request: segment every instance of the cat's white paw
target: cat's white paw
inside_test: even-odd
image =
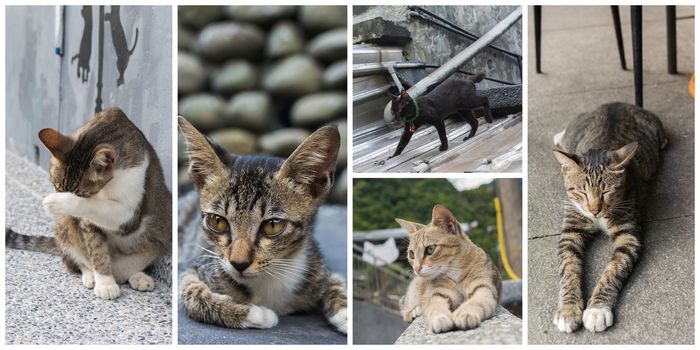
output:
[[[440,333],[449,331],[454,328],[454,323],[450,315],[442,314],[438,314],[430,320],[430,324],[429,331],[432,333]]]
[[[464,330],[476,328],[480,325],[482,314],[481,308],[477,306],[467,304],[459,307],[458,309],[453,312],[452,317],[455,324],[457,328]]]
[[[89,289],[91,289],[95,287],[95,280],[93,271],[89,270],[85,270],[81,272],[81,276],[83,285]]]
[[[80,203],[81,198],[74,194],[69,192],[62,192],[60,193],[53,193],[46,196],[43,201],[43,205],[47,214],[50,215],[54,215],[75,216]]]
[[[585,328],[592,332],[601,332],[605,330],[609,327],[613,325],[613,314],[611,309],[606,307],[600,308],[589,308],[583,311],[583,321]]]
[[[275,326],[278,322],[278,318],[274,311],[267,308],[255,305],[251,305],[250,309],[245,321],[242,324],[242,328],[270,328]]]
[[[120,289],[116,282],[112,276],[108,276],[102,275],[95,273],[95,283],[94,292],[98,297],[102,299],[109,300],[116,299],[120,294]]]
[[[566,304],[561,307],[560,306],[555,315],[553,322],[559,331],[567,333],[571,333],[579,328],[581,324],[581,307],[576,305],[570,304]]]
[[[128,281],[132,289],[140,291],[153,291],[155,288],[155,284],[153,279],[149,276],[142,272],[138,272],[130,277]]]
[[[347,334],[347,308],[344,308],[340,310],[334,315],[329,319],[330,323],[335,326],[338,331],[344,334]]]

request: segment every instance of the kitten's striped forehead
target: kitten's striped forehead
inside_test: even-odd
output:
[[[594,186],[601,183],[604,179],[604,175],[608,167],[610,159],[607,151],[601,150],[593,150],[588,152],[581,157],[581,162],[586,178],[586,183],[591,186]]]
[[[240,156],[235,158],[230,166],[231,175],[228,179],[228,183],[223,183],[221,195],[213,201],[212,207],[217,209],[227,214],[231,214],[244,211],[260,210],[262,216],[267,209],[267,200],[270,196],[270,185],[273,175],[280,167],[282,163],[282,159],[273,157],[251,156]]]

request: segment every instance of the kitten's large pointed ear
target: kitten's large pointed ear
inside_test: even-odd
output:
[[[614,170],[623,170],[627,164],[631,161],[635,154],[638,148],[638,142],[632,142],[616,150],[611,152],[612,159],[611,161],[610,168]]]
[[[445,231],[449,233],[458,234],[462,232],[458,222],[452,213],[447,209],[440,204],[434,206],[432,214],[432,225],[439,227]]]
[[[95,152],[91,162],[91,164],[97,172],[101,172],[110,169],[113,165],[116,158],[116,154],[114,150],[111,146],[107,145],[100,145]]]
[[[308,137],[291,155],[283,164],[275,177],[282,179],[286,178],[291,180],[305,192],[316,198],[326,194],[333,184],[337,157],[340,145],[340,135],[336,126],[324,126]]]
[[[39,131],[38,137],[47,148],[52,154],[56,158],[60,160],[64,160],[67,153],[73,148],[74,144],[73,139],[60,133],[56,129],[46,128]]]
[[[178,120],[179,127],[185,138],[187,144],[189,160],[189,176],[194,185],[199,189],[203,188],[206,185],[215,182],[217,178],[225,176],[226,172],[226,168],[223,163],[217,155],[210,141],[193,126],[183,117],[179,115]]]
[[[418,223],[412,222],[398,218],[395,218],[395,221],[404,229],[411,235],[417,231],[420,230],[425,227],[425,225]]]
[[[577,161],[575,156],[565,152],[558,150],[553,150],[554,154],[556,157],[560,165],[562,173],[566,174],[572,171],[580,170],[580,166]]]

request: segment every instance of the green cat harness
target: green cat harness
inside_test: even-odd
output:
[[[404,121],[409,124],[409,131],[413,134],[416,130],[414,123],[414,121],[418,118],[420,113],[420,109],[419,106],[415,100],[416,99],[411,98],[411,100],[414,106],[415,110],[415,115],[411,118]]]

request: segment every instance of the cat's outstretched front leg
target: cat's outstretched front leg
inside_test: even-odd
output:
[[[440,333],[452,330],[455,326],[450,309],[451,300],[444,294],[437,291],[433,291],[433,294],[430,296],[429,301],[424,307],[425,319],[426,325],[430,333]]]
[[[498,303],[498,292],[492,282],[493,281],[478,279],[470,283],[467,287],[468,294],[470,295],[469,299],[463,303],[452,313],[452,317],[457,328],[465,330],[478,327],[482,321],[491,317],[495,314]]]
[[[338,331],[344,334],[347,334],[347,299],[345,281],[341,276],[334,274],[329,277],[325,291],[322,298],[322,305],[324,314],[330,323],[334,325]]]
[[[230,328],[271,328],[278,324],[278,317],[272,310],[252,304],[240,303],[231,296],[214,292],[200,279],[196,270],[191,269],[184,272],[181,279],[180,293],[186,315],[196,321],[218,325]]]

